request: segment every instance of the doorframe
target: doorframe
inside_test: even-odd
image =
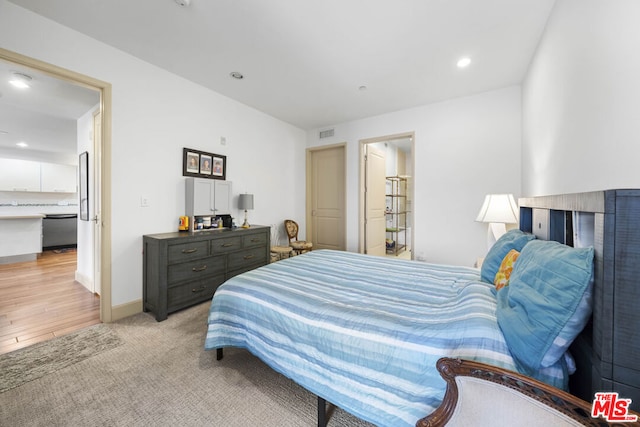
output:
[[[415,131],[407,132],[377,137],[363,139],[359,140],[359,198],[358,221],[359,237],[358,252],[364,254],[365,250],[365,187],[366,183],[365,176],[365,146],[368,144],[383,142],[392,140],[410,138],[411,142],[411,160],[413,185],[411,185],[410,194],[412,203],[412,207],[415,206],[415,136]],[[411,258],[414,259],[415,237],[415,212],[412,211],[411,234]]]
[[[343,164],[344,180],[344,198],[343,202],[344,210],[344,220],[342,223],[342,236],[344,236],[345,251],[347,246],[346,236],[347,200],[348,202],[347,195],[347,143],[345,142],[306,148],[305,173],[306,177],[305,200],[305,236],[308,241],[312,235],[312,200],[313,183],[312,166],[312,157],[313,153],[325,150],[340,148],[342,149],[344,161]]]
[[[101,287],[100,294],[100,321],[105,322],[112,322],[111,262],[111,143],[112,103],[112,89],[111,84],[61,67],[14,52],[0,48],[0,59],[28,67],[53,77],[98,91],[100,95],[100,108],[102,112],[102,149],[101,158],[102,176],[101,183],[102,227],[101,244],[99,249],[102,268],[100,280]]]

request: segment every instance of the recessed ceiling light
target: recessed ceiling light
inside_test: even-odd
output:
[[[471,59],[468,57],[463,57],[458,60],[457,65],[460,68],[464,68],[471,64]]]
[[[29,83],[31,82],[32,78],[31,76],[21,73],[16,73],[13,73],[12,78],[13,79],[9,80],[10,85],[11,83],[14,87],[22,89],[28,88],[30,87]]]
[[[28,145],[26,142],[22,141],[15,144],[17,145],[17,146],[21,148],[25,148],[29,146]]]
[[[232,78],[240,80],[244,78],[243,74],[239,72],[235,71],[233,72],[231,72],[230,75]]]

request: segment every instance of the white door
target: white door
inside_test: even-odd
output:
[[[94,154],[93,159],[93,180],[94,218],[94,224],[93,267],[93,292],[101,295],[101,273],[102,217],[102,206],[101,202],[102,198],[101,190],[102,174],[102,169],[101,165],[102,159],[102,113],[99,111],[94,114],[93,123],[93,139],[94,145],[93,150]]]
[[[385,206],[386,194],[386,169],[385,152],[366,145],[365,148],[365,216],[365,254],[384,256],[386,252],[385,236],[386,224]]]
[[[311,241],[314,249],[346,250],[345,213],[345,150],[344,145],[330,148],[311,151],[311,189],[310,193],[311,225],[311,236],[306,239]]]
[[[192,178],[186,178],[187,204],[187,215],[192,216],[211,216],[215,210],[215,186],[213,181],[208,179]]]
[[[214,201],[214,209],[215,215],[231,214],[231,182],[223,180],[215,180]]]
[[[40,165],[41,191],[46,192],[71,193],[75,193],[79,190],[77,188],[78,174],[77,167],[73,165],[66,165],[41,162]]]
[[[40,163],[33,161],[13,159],[0,159],[0,191],[18,191],[25,192],[32,191],[37,192],[41,191],[40,180]]]

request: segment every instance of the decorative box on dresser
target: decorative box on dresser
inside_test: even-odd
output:
[[[632,399],[631,409],[640,412],[640,310],[637,305],[640,300],[640,189],[620,189],[553,196],[546,196],[520,199],[520,229],[534,233],[539,238],[557,241],[572,246],[580,239],[581,229],[588,230],[588,238],[595,249],[593,303],[593,316],[586,328],[573,343],[570,350],[576,362],[577,372],[570,377],[570,391],[585,400],[593,401],[595,391],[617,391],[621,398]]]
[[[191,232],[175,232],[147,235],[143,236],[143,291],[144,311],[155,313],[156,321],[166,320],[168,314],[192,305],[211,299],[219,285],[231,277],[267,264],[270,259],[270,226],[252,226],[247,229],[242,228]]]

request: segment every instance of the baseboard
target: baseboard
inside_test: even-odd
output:
[[[93,291],[94,285],[93,280],[89,277],[76,270],[75,275],[75,281],[76,281],[82,285],[88,290],[91,292],[95,292]]]
[[[116,306],[112,306],[112,321],[116,321],[139,313],[143,311],[143,303],[141,299],[130,302]]]
[[[143,311],[143,304],[141,299],[116,306],[112,306],[111,317],[111,321],[114,321],[137,314]],[[94,283],[92,279],[78,271],[75,271],[75,280],[81,284],[90,291],[93,292]],[[99,295],[101,293],[95,292]]]
[[[8,264],[29,261],[33,261],[37,260],[37,258],[38,254],[33,253],[33,254],[16,255],[10,256],[6,256],[0,257],[0,264]]]

